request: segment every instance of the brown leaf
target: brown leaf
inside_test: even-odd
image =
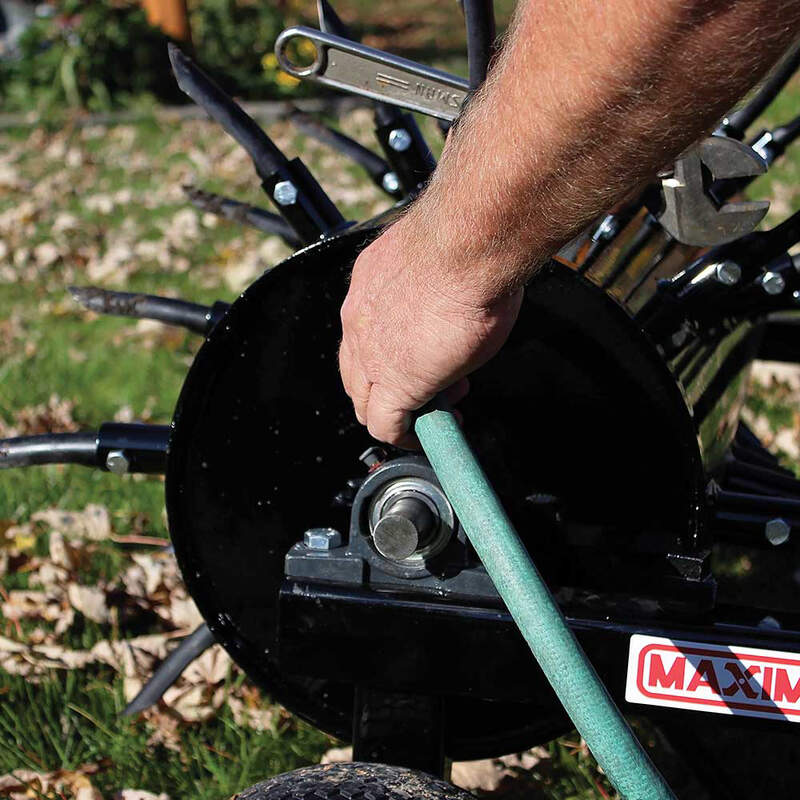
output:
[[[100,624],[107,623],[111,617],[106,601],[106,593],[101,588],[70,583],[67,588],[67,594],[70,603],[75,610],[80,612],[87,618]]]
[[[103,506],[95,504],[88,504],[83,511],[69,511],[57,508],[53,508],[38,512],[32,515],[31,519],[35,522],[41,522],[53,529],[59,531],[69,538],[83,538],[96,541],[106,540],[111,532],[110,516],[107,509]]]
[[[58,770],[50,772],[39,772],[23,769],[16,770],[0,777],[0,795],[11,800],[30,800],[35,797],[55,796],[66,797],[76,800],[104,800],[98,790],[94,788],[88,776],[98,771],[98,765],[88,764],[76,770]]]

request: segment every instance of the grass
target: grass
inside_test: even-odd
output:
[[[249,231],[186,213],[179,186],[188,180],[260,204],[258,184],[242,155],[213,125],[203,122],[176,123],[157,119],[110,128],[19,129],[0,133],[0,383],[0,426],[20,427],[20,410],[46,407],[53,395],[70,404],[69,426],[89,428],[116,417],[168,423],[186,370],[199,344],[196,338],[178,331],[145,328],[125,320],[96,317],[77,308],[66,296],[67,285],[93,283],[129,290],[171,294],[201,302],[231,299],[263,270],[287,254],[288,250]],[[173,738],[160,742],[152,719],[122,719],[123,679],[110,667],[94,665],[81,669],[50,672],[38,682],[0,671],[0,775],[18,768],[47,771],[94,765],[93,785],[108,798],[122,788],[136,788],[177,797],[220,798],[275,773],[317,761],[333,741],[277,708],[270,729],[258,731],[237,723],[227,703],[206,723],[176,725]],[[5,472],[0,481],[0,529],[27,522],[35,511],[51,506],[77,510],[95,502],[110,508],[114,533],[164,537],[163,484],[159,478],[117,477],[72,466]],[[524,778],[532,795],[559,799],[603,797],[611,792],[589,755],[570,739],[549,743],[549,757]],[[270,131],[291,155],[301,153],[348,217],[360,219],[385,207],[387,202],[352,169],[279,123]],[[398,51],[423,59],[436,48],[436,65],[459,69],[458,44],[441,18],[432,39],[426,26],[406,22],[420,17],[403,8],[403,19],[380,18],[374,3],[353,0],[341,10],[353,19],[363,14],[372,43],[387,47],[388,32],[400,30]],[[79,614],[59,642],[73,649],[89,649],[99,641],[162,630],[165,626],[153,616],[98,624]],[[130,547],[107,541],[92,545],[91,557],[74,576],[83,585],[108,584],[130,560]],[[754,184],[753,196],[777,196],[774,219],[797,207],[800,158],[791,154],[780,170]],[[777,428],[796,425],[793,407],[773,391],[759,390],[751,398],[751,410]],[[747,573],[769,574],[740,555],[723,562],[721,572],[735,580]],[[784,121],[797,108],[800,92],[796,85],[769,114],[770,122]],[[357,111],[342,122],[347,132],[369,142],[369,115]],[[29,588],[28,572],[0,575],[3,591]],[[37,527],[29,555],[47,556],[49,533]],[[247,679],[232,671],[224,683],[224,693],[242,691]],[[25,637],[51,624],[23,620],[19,629]],[[427,0],[414,0],[411,8],[428,8]],[[46,252],[52,244],[58,257],[49,261]]]

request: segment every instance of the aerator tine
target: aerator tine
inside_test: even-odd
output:
[[[0,469],[51,464],[77,464],[119,474],[131,473],[164,474],[166,453],[170,427],[165,425],[151,425],[139,423],[104,423],[98,431],[67,433],[51,433],[0,440]]]
[[[375,184],[389,195],[400,200],[404,195],[397,176],[385,160],[355,140],[329,127],[309,114],[291,105],[288,118],[301,132],[313,139],[334,149],[344,155],[364,169]]]
[[[216,641],[207,624],[203,623],[195,631],[185,638],[177,648],[171,652],[156,670],[148,681],[130,703],[123,709],[122,716],[130,716],[140,712],[157,703],[163,695],[175,682],[187,667],[213,645]]]
[[[175,76],[180,88],[210,114],[248,153],[265,190],[275,203],[277,209],[303,242],[310,243],[344,226],[346,221],[333,203],[299,158],[288,160],[270,138],[242,108],[230,97],[199,67],[174,45],[169,44],[169,55]]]
[[[320,30],[350,39],[354,38],[348,26],[340,18],[328,0],[317,0],[317,7]]]
[[[193,332],[208,335],[228,308],[228,304],[222,301],[216,301],[211,307],[178,299],[142,294],[106,290],[98,287],[82,287],[70,286],[69,290],[74,300],[89,310],[102,314],[156,320],[167,324],[181,326]]]
[[[250,226],[269,234],[275,234],[281,237],[290,247],[299,248],[302,244],[293,228],[288,224],[284,218],[258,207],[207,191],[191,185],[185,185],[183,190],[194,207],[204,212],[213,214],[222,218]]]
[[[750,126],[773,101],[800,67],[800,41],[798,41],[787,53],[762,86],[748,103],[732,112],[724,118],[718,129],[720,133],[735,139],[742,140]]]

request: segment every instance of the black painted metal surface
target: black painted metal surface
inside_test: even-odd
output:
[[[168,464],[167,490],[170,527],[185,580],[214,633],[239,663],[279,701],[326,730],[346,739],[350,733],[354,685],[346,681],[311,679],[280,670],[277,658],[277,607],[285,554],[309,526],[332,526],[346,533],[349,511],[334,502],[350,478],[364,475],[357,456],[372,442],[355,420],[338,375],[339,310],[355,254],[375,233],[364,227],[306,249],[262,277],[236,301],[200,351],[185,384],[175,417]],[[714,437],[738,415],[739,393],[725,394],[747,363],[746,351],[725,343],[751,340],[749,334],[728,331],[687,352],[685,386],[675,379],[684,349],[678,346],[668,362],[619,297],[555,262],[531,282],[518,324],[502,353],[472,377],[472,391],[462,405],[466,429],[493,482],[536,559],[553,583],[592,581],[591,559],[565,559],[559,529],[547,529],[527,498],[535,494],[556,495],[572,530],[611,542],[600,574],[613,577],[624,593],[626,573],[638,591],[652,580],[682,580],[680,559],[701,563],[706,542],[704,495],[708,469],[698,437],[704,419],[715,419]],[[529,745],[562,725],[562,717],[538,717],[528,704],[463,697],[448,709],[447,755],[473,757]],[[621,553],[630,544],[637,550],[635,575]],[[691,407],[707,406],[701,418],[692,418]]]

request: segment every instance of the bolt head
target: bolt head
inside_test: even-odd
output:
[[[769,295],[775,296],[779,294],[785,289],[786,283],[784,277],[778,273],[768,271],[761,276],[760,283],[763,290]]]
[[[387,192],[393,194],[400,190],[400,183],[397,174],[394,172],[387,172],[382,179],[382,187]]]
[[[111,472],[118,475],[123,475],[128,472],[130,465],[129,459],[128,459],[123,450],[115,450],[109,452],[106,458],[106,468]]]
[[[726,260],[717,264],[715,271],[715,277],[718,282],[724,285],[729,286],[735,285],[741,279],[741,267],[733,261]]]
[[[296,202],[298,193],[296,186],[290,181],[281,181],[275,184],[273,191],[273,196],[276,202],[282,206],[288,206],[292,205]]]
[[[800,305],[800,290],[795,290],[792,294],[793,301],[797,304]]]
[[[309,549],[317,551],[326,551],[340,546],[342,542],[341,535],[335,528],[312,528],[305,531],[304,536],[304,544]]]
[[[371,468],[380,463],[386,459],[386,452],[380,446],[371,446],[358,456],[359,460],[369,468]]]
[[[775,518],[767,522],[765,526],[765,536],[768,542],[774,546],[780,545],[788,541],[791,531],[790,525],[784,520],[780,518]]]
[[[388,138],[388,141],[390,148],[398,152],[402,152],[408,149],[412,143],[412,138],[408,131],[402,128],[398,128],[391,131]]]

